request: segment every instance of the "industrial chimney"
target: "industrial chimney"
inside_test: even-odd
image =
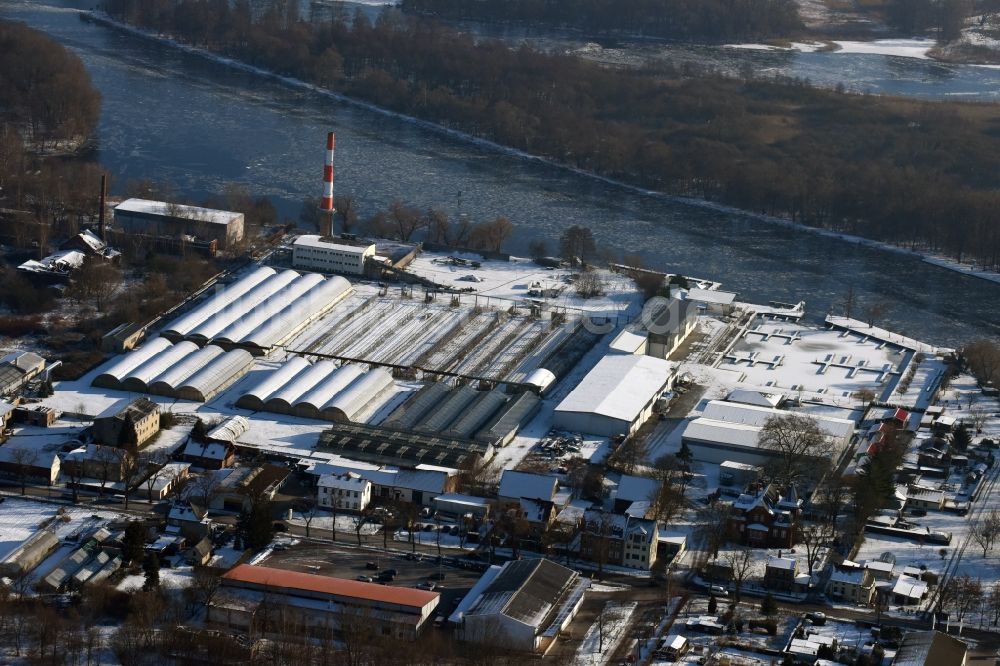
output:
[[[328,132],[323,184],[324,188],[321,208],[322,214],[320,225],[320,235],[326,237],[332,235],[334,212],[334,168],[335,136],[334,132]]]

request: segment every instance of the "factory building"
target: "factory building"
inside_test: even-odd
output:
[[[267,636],[279,634],[285,626],[305,626],[312,635],[320,635],[325,631],[358,633],[364,631],[370,632],[373,637],[415,640],[427,624],[439,602],[439,593],[404,587],[390,586],[243,564],[223,575],[221,588],[208,607],[207,623],[242,632],[253,632]]]
[[[759,447],[759,438],[762,429],[769,419],[788,416],[793,414],[811,416],[806,414],[756,405],[714,400],[707,404],[701,417],[695,418],[686,425],[681,438],[687,443],[696,459],[703,462],[720,463],[727,461],[749,465],[763,465],[773,460],[778,453]],[[823,416],[814,416],[815,420],[837,454],[850,444],[856,425],[852,420]]]
[[[569,395],[554,409],[554,427],[570,431],[609,437],[630,434],[652,415],[654,405],[661,395],[672,386],[675,366],[670,362],[649,356],[625,354],[611,354],[602,358]]]
[[[338,424],[320,434],[318,446],[322,450],[333,452],[348,458],[380,464],[395,464],[412,466],[423,464],[457,469],[491,459],[495,451],[491,445],[466,439],[449,438],[436,434],[426,434],[415,432],[403,432],[383,427],[359,424]]]
[[[523,652],[545,652],[561,631],[567,627],[578,611],[590,582],[577,572],[545,559],[525,559],[491,567],[463,599],[449,618],[450,622],[457,625],[456,635],[460,640],[500,646],[506,649]]]
[[[253,367],[253,356],[241,348],[228,351],[213,345],[200,349],[193,342],[185,341],[173,344],[164,338],[155,338],[134,351],[119,357],[93,379],[92,386],[126,391],[159,395],[198,402],[207,402],[233,384]]]
[[[238,399],[236,405],[242,408],[345,423],[356,422],[386,398],[393,390],[395,385],[391,374],[383,368],[373,368],[365,373],[358,364],[346,364],[339,367],[328,361],[319,361],[313,364],[300,357],[295,357],[267,375]]]
[[[343,273],[355,275],[364,275],[367,261],[375,256],[376,246],[372,244],[352,244],[342,241],[338,242],[315,235],[301,235],[292,244],[292,266],[297,268],[328,273]]]
[[[349,282],[341,277],[326,278],[315,273],[301,274],[291,270],[278,272],[270,268],[259,267],[167,325],[161,334],[172,341],[189,340],[200,346],[212,343],[227,349],[244,348],[256,355],[264,355],[276,346],[286,343],[313,321],[325,314],[354,290]]]
[[[114,227],[127,233],[140,234],[150,236],[189,236],[202,240],[215,240],[221,250],[230,249],[244,238],[244,215],[240,213],[136,198],[130,198],[114,208]]]
[[[495,447],[505,447],[534,416],[540,407],[541,400],[534,392],[524,392],[512,397],[499,390],[487,391],[477,390],[470,385],[452,388],[443,383],[428,383],[397,408],[382,422],[381,426],[407,432],[427,434],[437,434],[450,439],[473,439],[477,442]]]

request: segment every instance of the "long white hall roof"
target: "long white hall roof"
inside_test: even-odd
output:
[[[612,354],[603,357],[578,385],[556,408],[556,412],[591,413],[625,421],[632,422],[642,410],[666,385],[674,369],[674,364],[664,360],[649,356],[624,354]]]

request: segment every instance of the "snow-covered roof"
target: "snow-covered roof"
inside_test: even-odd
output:
[[[480,497],[455,493],[448,493],[437,496],[434,500],[435,503],[447,503],[463,505],[480,508],[489,506],[490,500]]]
[[[208,439],[229,442],[234,442],[241,436],[249,431],[250,425],[249,421],[245,417],[238,415],[234,415],[221,423],[206,434]]]
[[[29,372],[45,366],[45,361],[43,357],[33,352],[27,351],[16,351],[8,354],[0,358],[0,365],[11,365],[17,368],[23,372]]]
[[[731,292],[693,288],[688,290],[687,296],[688,300],[707,303],[726,305],[731,305],[735,300],[736,294]]]
[[[130,198],[115,207],[115,212],[133,213],[190,219],[212,224],[228,225],[232,220],[243,217],[242,213],[233,212],[188,205],[183,205],[137,198]]]
[[[726,400],[735,403],[739,403],[764,407],[777,408],[785,397],[784,393],[778,392],[767,392],[758,390],[742,389],[735,389],[727,395]]]
[[[910,577],[901,575],[896,581],[892,590],[892,594],[903,596],[912,599],[920,600],[927,591],[928,587],[927,583]]]
[[[839,583],[857,585],[863,584],[866,571],[859,569],[844,570],[838,569],[831,573],[829,580],[830,583]]]
[[[731,446],[750,448],[757,448],[760,428],[752,425],[738,424],[704,418],[696,418],[688,423],[683,433],[683,438]]]
[[[362,490],[371,485],[370,481],[361,477],[357,472],[346,472],[342,474],[323,475],[318,482],[319,487],[355,490]]]
[[[226,456],[229,447],[228,444],[216,442],[209,442],[203,443],[197,442],[191,438],[185,445],[181,455],[183,455],[211,460],[224,460]]]
[[[771,557],[766,564],[767,568],[786,570],[794,570],[797,563],[794,558],[776,557]]]
[[[640,332],[627,328],[619,333],[612,341],[608,347],[613,351],[629,354],[637,354],[647,340],[647,334],[644,332]]]
[[[838,438],[847,437],[853,433],[855,424],[852,420],[822,416],[817,416],[749,404],[743,404],[725,401],[713,400],[706,405],[702,417],[721,421],[763,427],[769,419],[794,415],[804,416],[815,420],[819,428],[828,436]]]
[[[363,255],[374,251],[375,244],[357,245],[352,245],[344,243],[340,243],[328,240],[324,240],[318,235],[301,235],[292,243],[293,247],[306,247],[333,250],[341,253]]]
[[[597,414],[632,423],[639,414],[665,387],[675,367],[672,363],[655,357],[626,354],[611,354],[603,357],[568,396],[556,407],[555,412],[588,413]]]
[[[660,484],[653,479],[643,477],[626,475],[622,475],[618,483],[617,489],[614,496],[615,500],[630,501],[649,501]]]
[[[516,498],[551,499],[556,491],[558,481],[555,477],[510,470],[505,470],[502,475],[498,493],[499,497]]]

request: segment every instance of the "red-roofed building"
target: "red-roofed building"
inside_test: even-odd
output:
[[[291,626],[305,635],[318,635],[325,631],[336,633],[346,630],[355,632],[362,628],[376,639],[383,636],[398,639],[415,640],[439,602],[439,593],[410,588],[390,586],[243,564],[223,575],[221,588],[208,608],[208,623],[247,633],[252,629],[266,635],[280,632]]]

